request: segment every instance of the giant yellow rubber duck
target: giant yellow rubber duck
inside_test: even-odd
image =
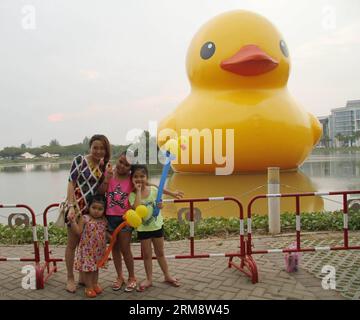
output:
[[[287,88],[290,66],[289,54],[285,41],[273,24],[260,15],[247,11],[240,10],[222,14],[214,18],[204,25],[194,37],[188,50],[186,65],[188,77],[191,84],[191,93],[170,115],[160,122],[158,129],[158,142],[161,146],[169,137],[163,134],[165,128],[174,130],[180,136],[183,129],[197,129],[200,133],[211,130],[214,140],[200,143],[200,159],[193,161],[191,156],[195,146],[191,147],[192,139],[190,134],[190,158],[173,165],[173,169],[178,172],[214,172],[216,168],[227,165],[216,160],[215,147],[205,150],[208,143],[219,143],[224,156],[232,150],[226,150],[226,130],[234,129],[233,172],[251,172],[264,171],[269,167],[277,166],[284,170],[297,169],[307,157],[322,135],[322,128],[318,120],[306,111],[292,98]],[[221,129],[223,134],[220,140],[215,138],[215,129]],[[204,152],[210,152],[213,160],[211,164]]]

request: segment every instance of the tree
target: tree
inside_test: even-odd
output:
[[[360,138],[360,129],[359,131],[355,131],[354,135],[355,139],[356,144]]]
[[[352,147],[353,146],[353,142],[355,142],[355,136],[353,135],[342,136],[342,134],[340,138],[340,133],[339,136],[339,141],[342,141],[342,146],[348,147]]]
[[[20,148],[22,149],[26,149],[26,145],[24,144],[25,143],[21,144]]]
[[[355,135],[351,135],[347,137],[348,139],[348,141],[350,145],[350,147],[352,147],[354,142],[356,141],[356,139]]]
[[[342,146],[343,144],[343,143],[345,139],[345,138],[341,133],[337,133],[339,134],[336,134],[335,138],[341,143]]]
[[[12,159],[14,159],[19,156],[23,153],[24,153],[24,150],[19,148],[13,147],[6,147],[0,152],[0,156],[4,157],[8,157]]]
[[[60,144],[58,140],[54,139],[50,141],[49,146],[60,146]]]
[[[323,145],[327,148],[330,146],[329,142],[331,141],[330,137],[328,135],[324,134],[321,139],[320,142]]]
[[[86,136],[83,140],[82,144],[88,146],[89,144],[90,139]]]

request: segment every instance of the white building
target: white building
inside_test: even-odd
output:
[[[40,156],[44,158],[54,158],[59,157],[59,154],[51,154],[47,152],[44,153],[40,155]]]
[[[26,152],[22,154],[21,153],[21,157],[25,159],[32,159],[36,157],[36,156],[28,152]]]
[[[346,107],[338,108],[331,110],[331,115],[326,117],[317,117],[323,126],[323,136],[319,145],[320,146],[327,144],[332,147],[347,146],[353,145],[354,146],[359,146],[360,142],[358,137],[360,129],[360,100],[353,100],[347,102]],[[338,140],[341,138],[342,141]]]

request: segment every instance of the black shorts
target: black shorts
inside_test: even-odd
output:
[[[160,238],[164,236],[164,231],[163,226],[162,228],[154,231],[149,231],[137,232],[137,236],[138,240],[144,240],[152,238]]]
[[[108,223],[108,231],[112,234],[117,227],[123,222],[124,222],[123,216],[106,216]],[[133,228],[127,225],[123,228],[122,228],[120,232],[132,232]]]

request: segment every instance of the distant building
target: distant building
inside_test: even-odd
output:
[[[317,147],[323,147],[327,146],[331,147],[348,146],[360,146],[360,100],[351,100],[353,101],[348,101],[346,107],[331,109],[331,116],[317,117],[323,126],[323,135]]]
[[[21,157],[25,159],[32,159],[36,157],[36,156],[28,152],[26,152],[22,154],[21,153]]]
[[[330,117],[329,116],[325,116],[323,117],[318,117],[318,119],[321,124],[323,129],[323,133],[321,139],[318,144],[317,147],[323,148],[326,147],[330,147],[331,145],[330,131],[329,124]]]
[[[59,154],[51,154],[47,152],[44,153],[40,155],[40,156],[44,158],[54,158],[59,157]]]

